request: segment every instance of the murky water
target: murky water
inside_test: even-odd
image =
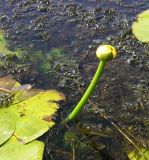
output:
[[[102,112],[106,112],[115,123],[131,133],[139,139],[141,143],[147,144],[148,135],[149,113],[149,58],[148,53],[149,49],[149,45],[141,43],[135,39],[131,32],[131,23],[138,13],[149,8],[149,0],[108,0],[71,0],[67,1],[63,0],[59,1],[53,0],[0,0],[0,27],[5,31],[5,35],[9,43],[12,50],[18,48],[27,48],[26,54],[33,52],[36,57],[36,52],[41,51],[44,55],[49,53],[53,48],[57,48],[64,52],[66,56],[70,58],[75,64],[71,66],[67,63],[71,75],[77,75],[75,85],[68,89],[68,81],[58,87],[65,93],[68,98],[67,103],[62,112],[65,116],[76,103],[89,83],[96,69],[98,62],[95,56],[95,51],[98,45],[104,43],[112,44],[117,47],[118,57],[115,61],[107,63],[105,71],[100,83],[91,99],[90,105],[86,105],[84,110],[78,118],[79,123],[74,123],[69,126],[69,130],[77,132],[77,138],[87,146],[87,141],[89,141],[89,147],[80,148],[75,144],[75,149],[76,159],[100,159],[101,157],[106,160],[114,159],[115,160],[127,160],[126,150],[132,147],[127,141],[113,126],[98,115],[97,108]],[[42,137],[46,145],[44,160],[59,159],[72,159],[72,145],[66,145],[63,141],[64,134],[68,129],[57,127]],[[38,71],[38,74],[35,73],[36,65],[31,72],[24,71],[20,73],[8,72],[23,82],[33,83],[36,87],[45,88],[56,88],[60,81],[49,80],[49,76],[43,75]],[[112,130],[113,134],[112,138],[108,138],[92,135],[94,130],[97,134],[100,128],[103,131]],[[81,130],[82,126],[86,128],[90,128],[89,132],[93,138],[87,140],[86,132]],[[66,61],[62,61],[61,64],[65,65]],[[103,150],[101,144],[106,145]],[[7,72],[8,68],[2,72]],[[64,72],[69,72],[65,68]],[[81,129],[77,126],[81,125]],[[81,139],[85,136],[85,140]],[[94,104],[95,108],[92,107]]]

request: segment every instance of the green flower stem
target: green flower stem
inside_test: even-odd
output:
[[[97,83],[101,76],[103,72],[106,61],[104,60],[100,60],[100,62],[96,72],[89,86],[81,99],[77,105],[74,109],[68,116],[65,120],[62,121],[62,124],[64,124],[73,119],[76,117],[86,103],[92,92],[96,86]]]

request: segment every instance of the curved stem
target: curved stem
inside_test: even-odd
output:
[[[94,76],[89,86],[81,99],[77,105],[74,109],[68,116],[67,118],[62,121],[62,124],[64,124],[72,119],[76,117],[86,103],[92,92],[96,86],[97,83],[101,76],[103,72],[103,71],[106,61],[101,60]]]

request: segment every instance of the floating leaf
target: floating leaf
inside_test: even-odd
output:
[[[149,149],[142,148],[139,150],[143,153],[141,153],[138,151],[137,150],[129,153],[128,156],[130,160],[149,160]]]
[[[133,23],[132,28],[133,33],[137,39],[143,42],[149,43],[149,10],[147,10],[143,12],[138,15],[137,21]]]
[[[13,104],[6,108],[6,107],[1,108],[0,111],[0,116],[3,115],[4,115],[9,118],[9,114],[11,114],[12,118],[16,121],[16,126],[15,135],[22,143],[26,143],[31,141],[37,138],[43,134],[50,128],[54,125],[54,121],[52,119],[53,116],[59,107],[57,103],[53,102],[56,101],[58,101],[63,99],[64,97],[63,95],[54,90],[50,90],[48,91],[42,92],[31,98],[26,100],[19,103]]]
[[[6,141],[11,137],[15,130],[15,122],[11,116],[11,115],[8,116],[2,115],[0,117],[0,146],[2,144]]]
[[[19,143],[17,139],[13,136],[12,136],[10,140],[5,143],[1,148],[0,146],[0,160],[42,160],[43,152],[44,148],[44,144],[42,142],[38,141],[35,140],[27,144],[23,144]]]
[[[50,90],[46,91],[38,90],[33,89],[27,90],[22,89],[20,85],[21,90],[14,94],[14,101],[10,105],[6,107],[4,106],[0,108],[0,117],[5,117],[5,119],[9,119],[10,115],[13,120],[14,120],[16,124],[16,128],[14,134],[21,143],[27,143],[37,138],[43,134],[50,128],[55,124],[53,120],[53,117],[59,107],[58,103],[57,102],[61,100],[64,100],[64,94],[60,93],[55,90]],[[12,83],[12,87],[8,86],[11,91],[12,89],[16,83]],[[8,124],[4,122],[4,128],[8,126]],[[9,83],[9,79],[8,77],[7,79],[7,83]],[[2,81],[0,81],[1,87],[2,85]],[[23,97],[21,102],[21,96]],[[12,82],[11,78],[10,82]],[[6,85],[4,85],[7,89]],[[6,78],[3,79],[6,80]],[[26,92],[21,92],[24,91]],[[1,132],[0,135],[1,137]]]

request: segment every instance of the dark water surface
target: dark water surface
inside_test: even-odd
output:
[[[149,61],[149,45],[142,43],[135,39],[131,31],[131,26],[132,22],[138,13],[149,8],[149,0],[67,0],[62,0],[58,1],[54,0],[0,0],[0,28],[4,30],[11,49],[24,48],[28,50],[33,51],[36,57],[36,52],[40,51],[44,54],[48,53],[54,48],[58,48],[68,56],[78,67],[77,78],[75,78],[78,83],[77,87],[70,89],[67,88],[67,80],[63,86],[57,87],[59,83],[60,79],[49,81],[47,76],[40,76],[41,73],[35,74],[35,69],[31,69],[33,74],[22,73],[21,75],[10,73],[25,83],[33,83],[36,87],[45,88],[57,88],[61,90],[66,94],[67,100],[66,104],[62,110],[62,114],[66,115],[76,103],[89,83],[96,69],[98,62],[95,56],[95,51],[98,45],[104,43],[108,43],[116,46],[118,54],[118,58],[114,61],[107,64],[105,71],[100,83],[91,99],[91,104],[86,106],[80,117],[78,117],[78,122],[71,124],[68,130],[74,131],[77,135],[78,140],[88,147],[78,147],[75,143],[75,154],[77,160],[89,159],[91,160],[95,159],[116,160],[128,160],[126,151],[133,148],[122,135],[117,132],[109,123],[99,116],[97,110],[93,109],[93,103],[99,110],[107,113],[113,121],[124,129],[130,132],[139,139],[141,143],[148,145],[147,139],[149,139]],[[44,160],[57,160],[55,159],[67,160],[72,159],[72,144],[66,145],[63,139],[66,129],[58,127],[47,133],[42,139],[46,144]],[[105,131],[109,130],[113,132],[112,138],[102,138],[97,134],[100,130]],[[67,64],[70,69],[70,75],[76,75],[76,69]],[[103,150],[101,144],[106,145]],[[80,130],[83,128],[92,130]],[[64,61],[62,66],[66,65]],[[93,137],[88,139],[87,137]]]

